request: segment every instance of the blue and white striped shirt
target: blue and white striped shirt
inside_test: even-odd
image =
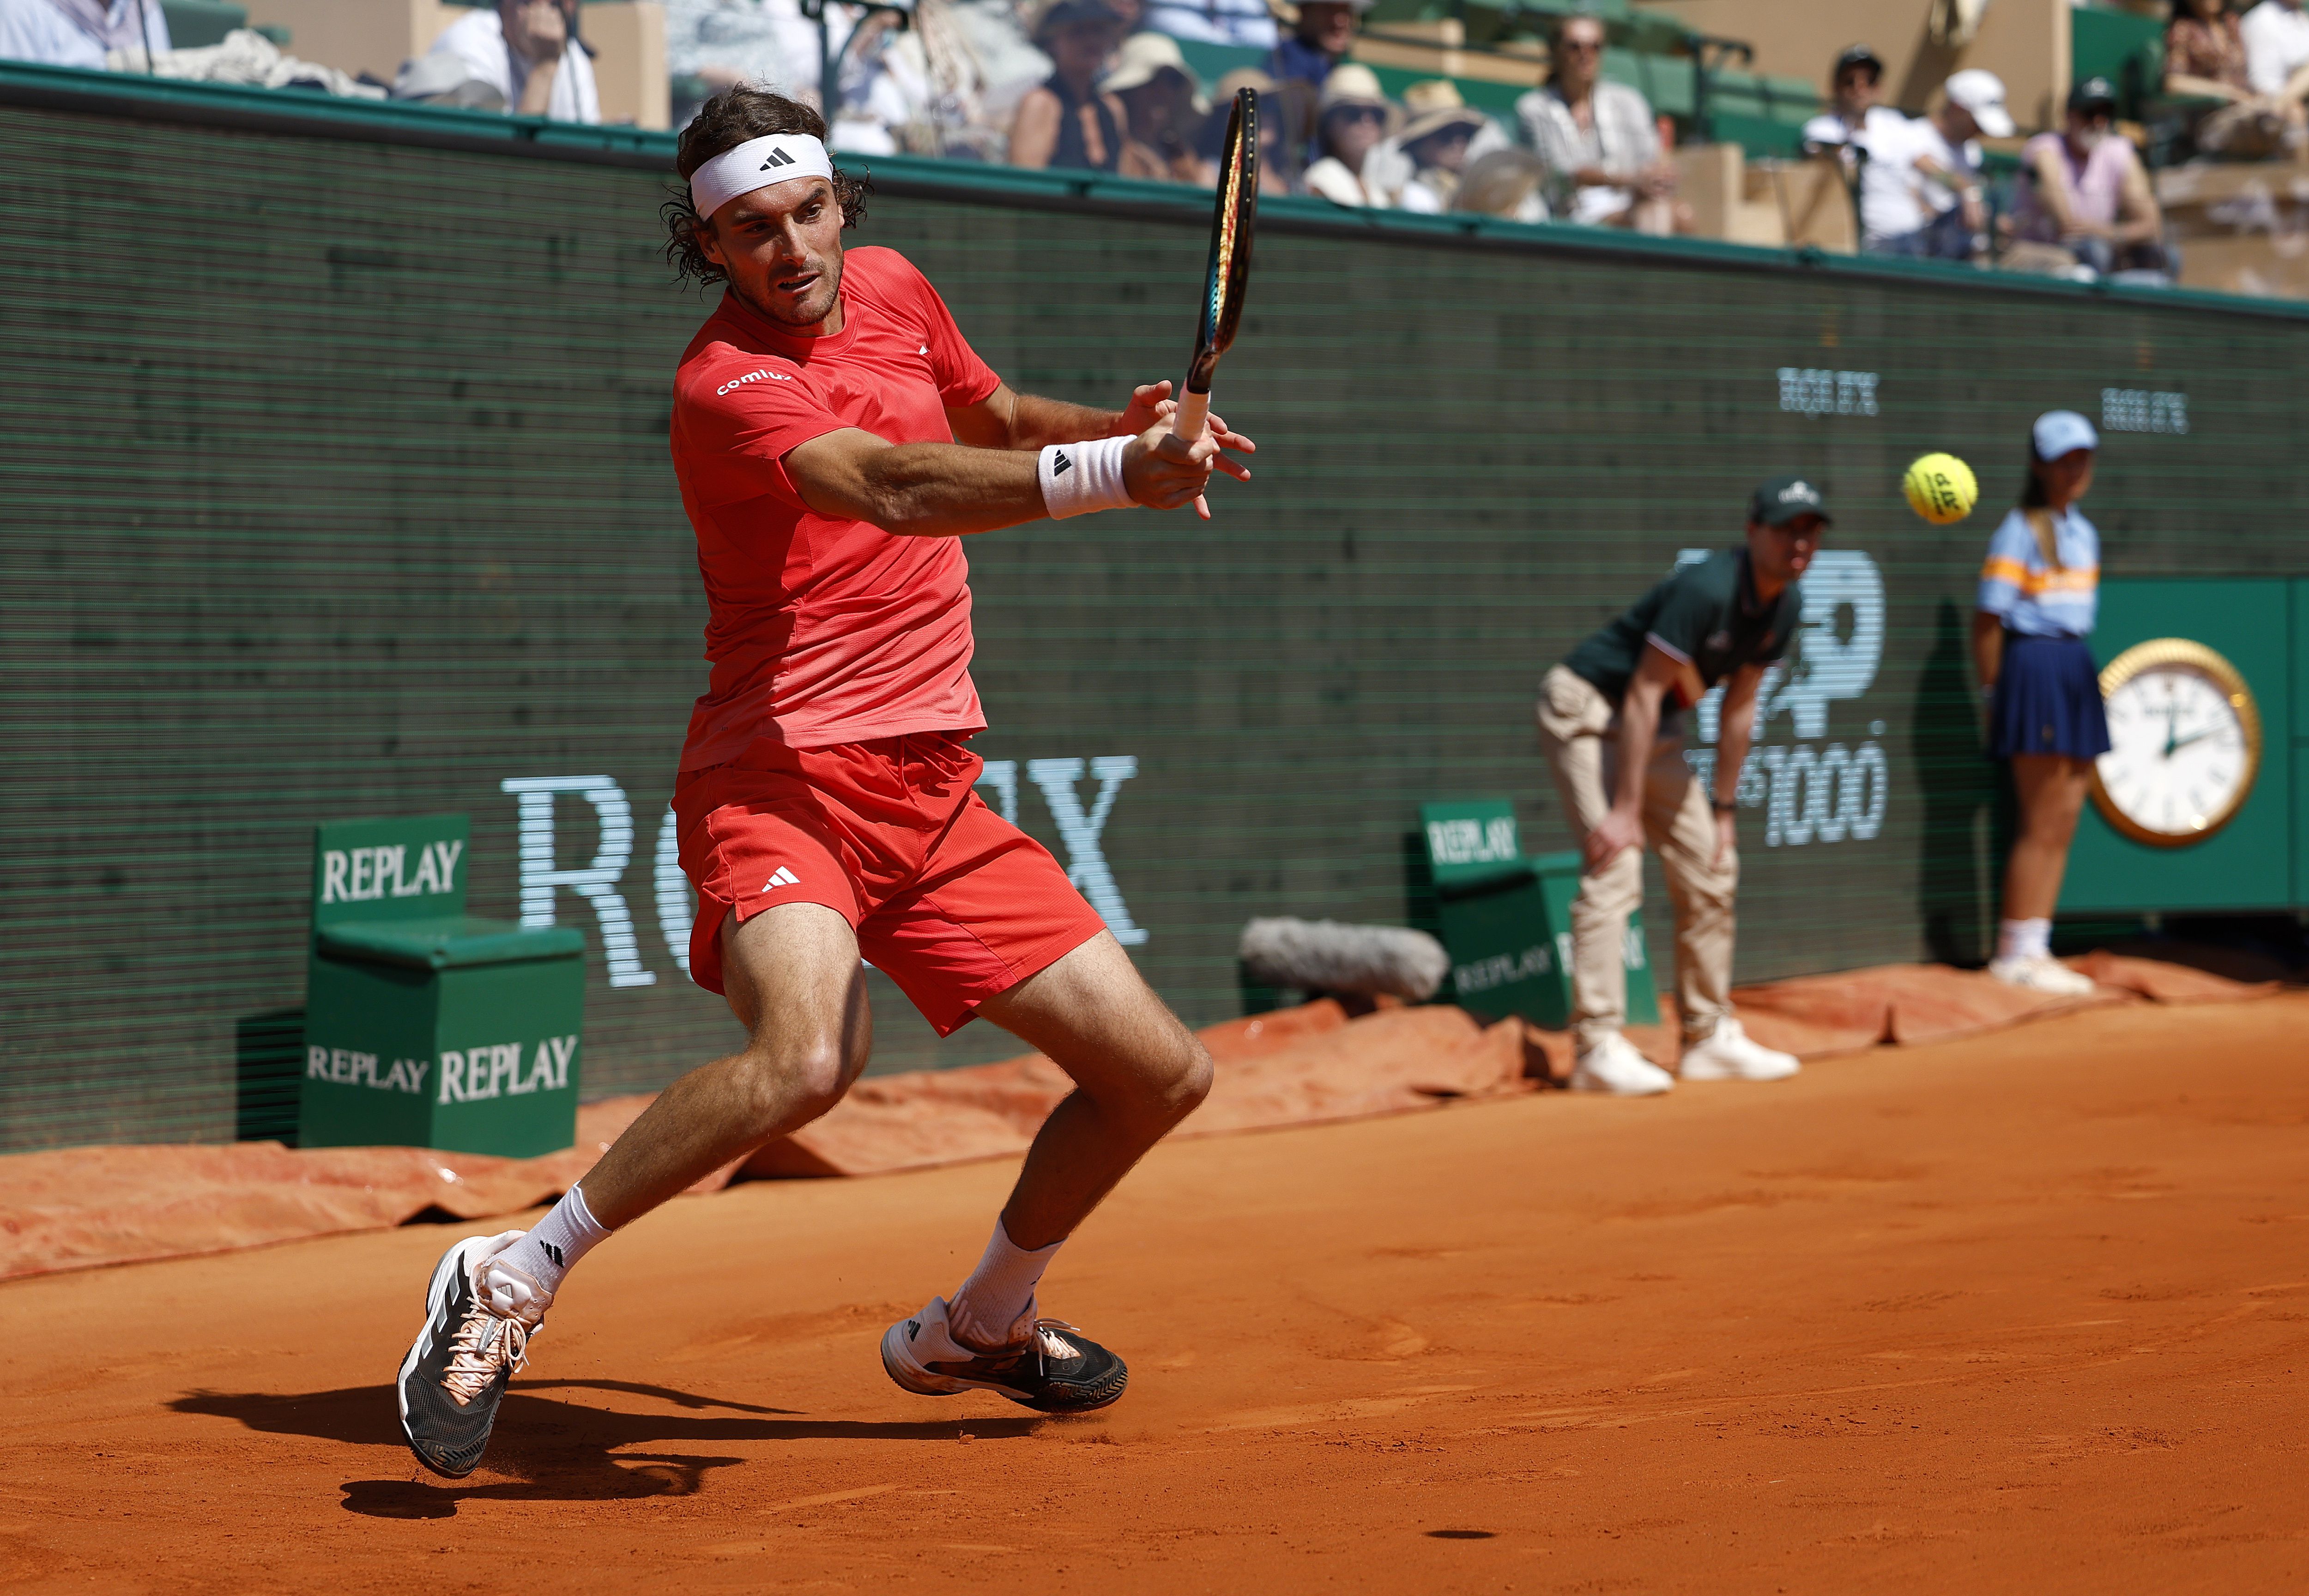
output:
[[[1992,538],[1979,582],[1976,609],[1998,617],[2008,630],[2033,636],[2082,638],[2092,634],[2096,622],[2099,551],[2097,529],[2078,511],[2044,512],[2052,517],[2058,565],[2047,562],[2036,533],[2022,509],[2012,509]]]

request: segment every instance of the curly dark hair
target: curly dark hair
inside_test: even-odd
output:
[[[706,286],[727,280],[728,273],[705,254],[698,237],[707,225],[690,202],[687,182],[705,163],[750,140],[774,134],[801,134],[824,140],[827,130],[819,114],[809,106],[771,91],[741,84],[710,97],[679,136],[676,166],[681,180],[661,209],[670,235],[664,252],[679,275]],[[837,169],[832,180],[845,229],[855,227],[864,217],[871,183]]]

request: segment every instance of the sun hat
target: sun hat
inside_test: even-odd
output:
[[[1146,85],[1166,69],[1179,73],[1194,92],[1198,111],[1208,109],[1197,76],[1188,65],[1176,40],[1167,34],[1147,31],[1132,35],[1122,42],[1117,54],[1116,65],[1099,84],[1101,92],[1118,92]]]
[[[1374,106],[1386,109],[1388,102],[1376,75],[1369,66],[1349,62],[1334,65],[1325,79],[1319,94],[1319,111],[1324,114],[1339,106]]]
[[[1397,136],[1397,146],[1405,148],[1453,125],[1466,125],[1472,129],[1481,128],[1489,118],[1466,104],[1456,84],[1446,78],[1414,82],[1405,90],[1404,101],[1412,116]]]

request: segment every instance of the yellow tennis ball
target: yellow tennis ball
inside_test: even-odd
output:
[[[1942,452],[1923,455],[1908,467],[1902,482],[1907,503],[1918,516],[1936,525],[1952,524],[1965,518],[1977,504],[1978,487],[1972,470],[1961,460]]]

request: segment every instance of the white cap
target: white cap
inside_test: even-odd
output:
[[[2095,427],[2083,415],[2071,410],[2054,410],[2040,416],[2032,427],[2032,443],[2038,460],[2049,462],[2074,451],[2097,449],[2098,440]]]
[[[1993,138],[2012,137],[2016,127],[2006,106],[2006,89],[2001,79],[1985,69],[1969,68],[1952,74],[1943,85],[1947,99],[1969,112],[1984,134]]]

